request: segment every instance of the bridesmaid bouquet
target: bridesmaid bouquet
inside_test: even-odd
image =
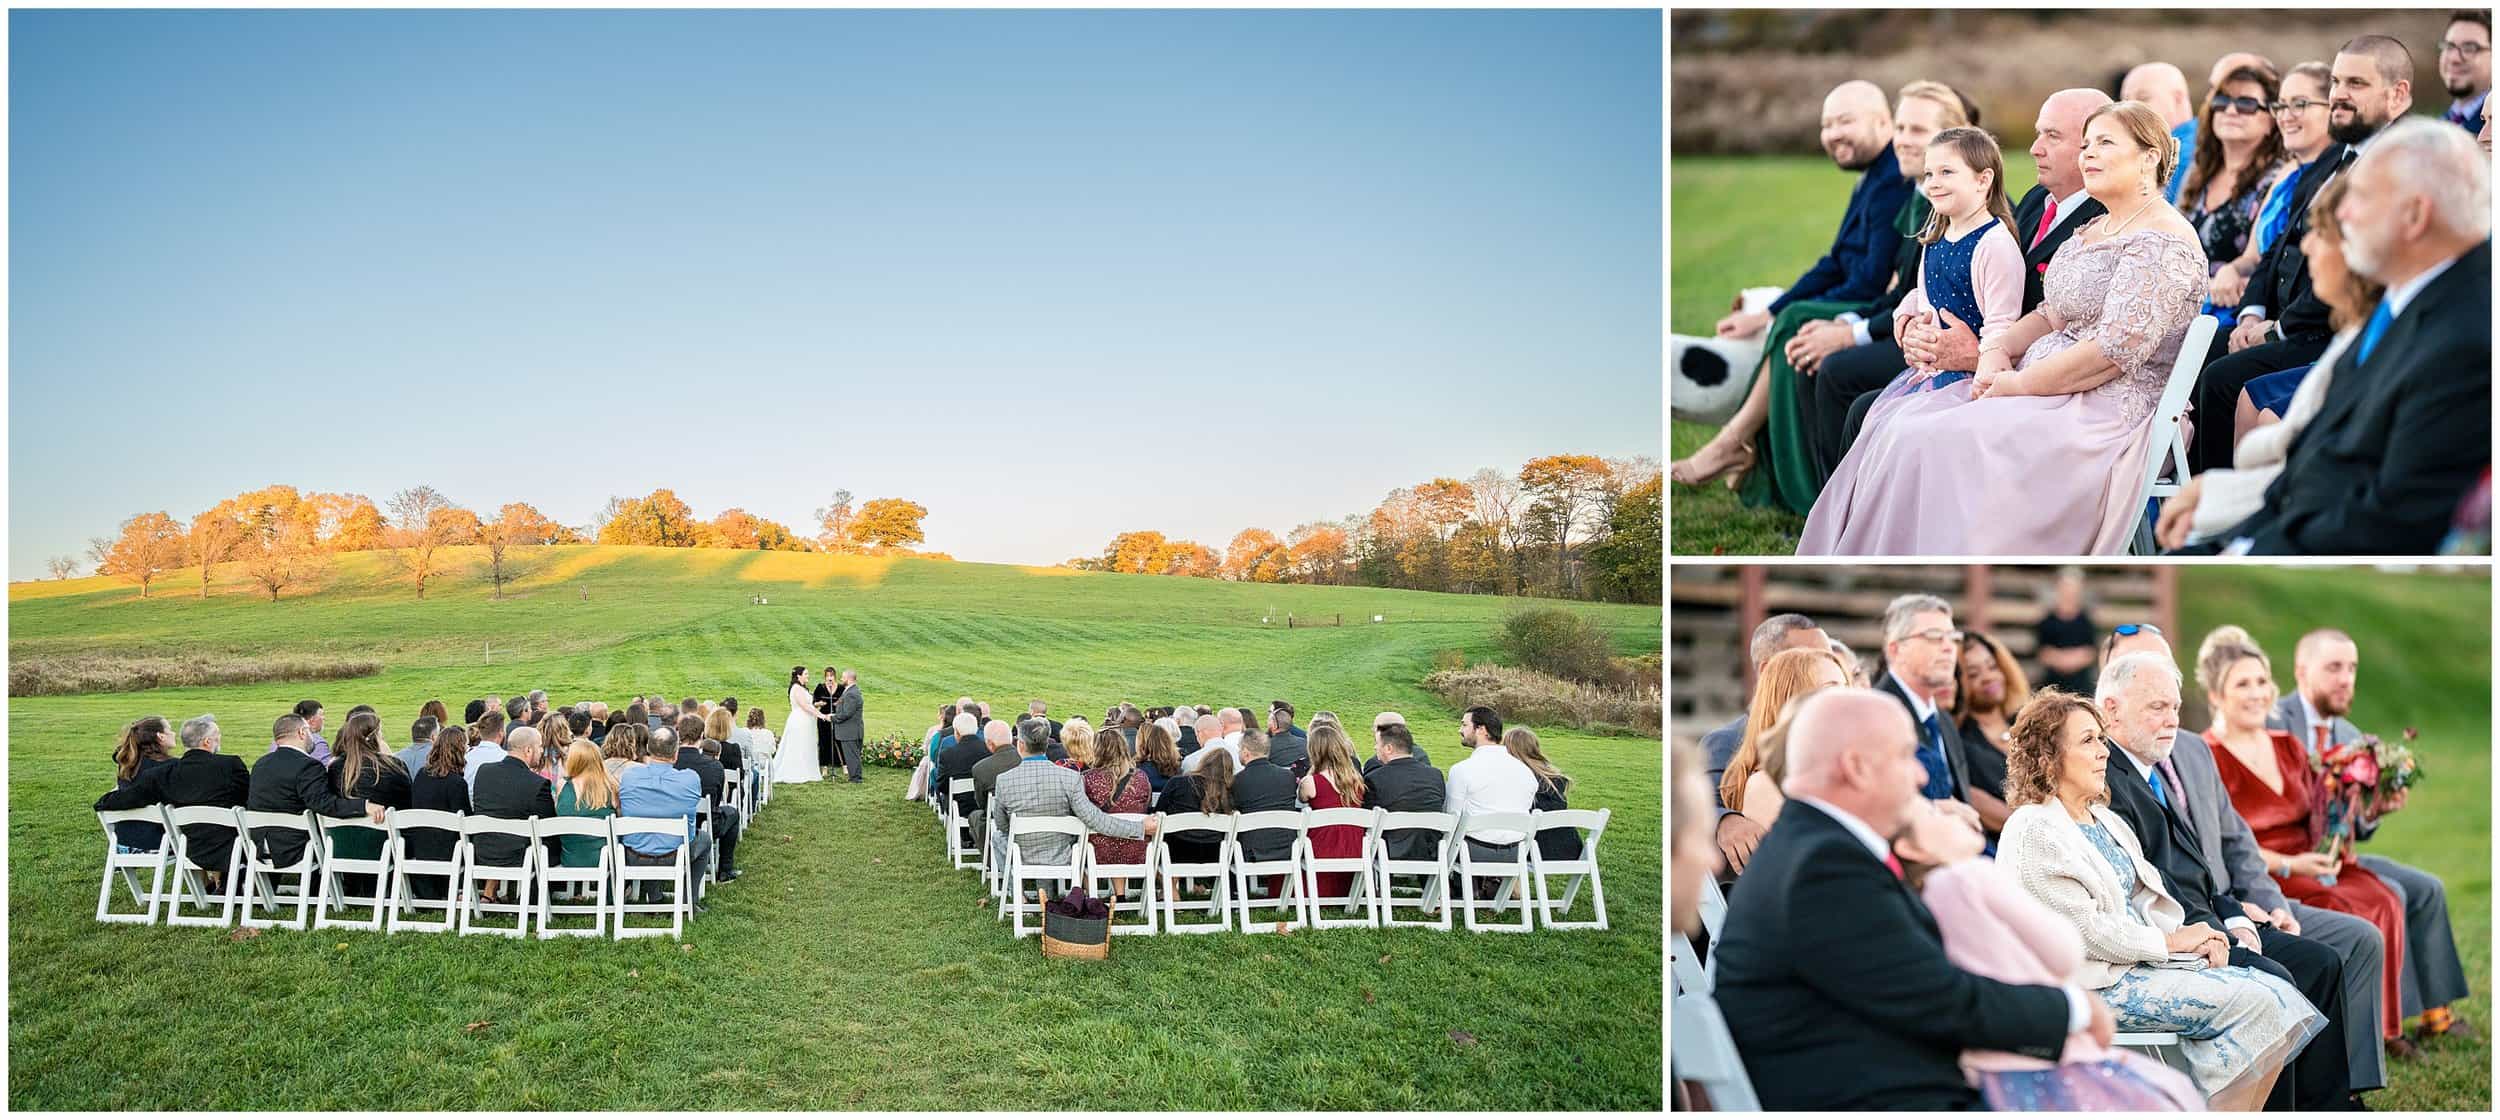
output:
[[[2333,746],[2323,753],[2318,764],[2319,796],[2312,800],[2312,828],[2321,838],[2318,853],[2339,857],[2348,851],[2362,821],[2375,819],[2383,802],[2419,782],[2424,773],[2410,746],[2417,735],[2416,729],[2406,728],[2401,742],[2391,746],[2374,735],[2364,735],[2360,741]],[[2321,885],[2333,887],[2334,875],[2319,876]]]

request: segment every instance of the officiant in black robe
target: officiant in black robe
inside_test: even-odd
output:
[[[841,689],[837,684],[837,667],[827,666],[822,678],[812,691],[813,705],[822,717],[817,722],[817,750],[820,768],[829,770],[838,764],[835,748],[834,728],[830,718],[835,702],[841,696]]]

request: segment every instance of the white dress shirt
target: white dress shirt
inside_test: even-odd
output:
[[[1235,732],[1215,739],[1202,745],[1201,749],[1193,752],[1183,760],[1182,773],[1194,773],[1213,751],[1220,751],[1233,757],[1237,771],[1241,760],[1238,744],[1243,732]]]
[[[466,755],[464,778],[474,796],[475,779],[484,767],[508,756],[502,745],[489,742],[481,742],[471,747]]]
[[[1494,741],[1473,748],[1471,756],[1452,765],[1446,775],[1444,811],[1455,814],[1504,812],[1523,813],[1531,812],[1538,783],[1535,775],[1500,742]],[[1518,830],[1490,829],[1470,834],[1486,844],[1504,845],[1517,843],[1526,835]]]
[[[1829,816],[1868,849],[1871,855],[1881,863],[1891,855],[1889,847],[1873,829],[1862,820],[1830,803],[1817,798],[1800,796],[1792,799],[1811,806]],[[2069,982],[2060,986],[2069,1002],[2068,1033],[2084,1030],[2090,1021],[2090,1007],[2081,988]]]

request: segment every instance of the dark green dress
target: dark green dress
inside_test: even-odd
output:
[[[1867,313],[1872,304],[1834,301],[1800,301],[1783,309],[1765,333],[1765,353],[1770,381],[1767,424],[1756,442],[1757,461],[1739,492],[1744,505],[1755,507],[1777,506],[1802,516],[1810,511],[1824,481],[1815,472],[1810,430],[1799,409],[1798,375],[1785,356],[1785,346],[1807,322],[1833,319],[1844,312]],[[1912,243],[1932,210],[1932,203],[1915,192],[1895,216],[1894,229]]]
[[[600,852],[606,841],[598,837],[578,836],[557,837],[561,844],[560,867],[598,867]],[[572,782],[559,785],[556,801],[558,817],[610,818],[617,815],[616,809],[611,807],[585,811],[579,807]]]
[[[343,788],[340,779],[343,760],[333,759],[328,768],[330,785],[341,795],[404,810],[411,807],[411,780],[406,770],[396,757],[384,753],[359,776],[356,789]],[[338,828],[333,835],[333,848],[339,858],[365,860],[380,858],[387,836],[383,830],[360,826]]]

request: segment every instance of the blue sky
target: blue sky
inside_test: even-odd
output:
[[[585,523],[607,498],[671,486],[704,517],[736,504],[802,530],[834,487],[928,505],[928,546],[965,559],[1046,563],[1097,550],[1119,529],[1150,527],[1220,547],[1235,532],[1366,510],[1391,487],[1561,450],[1656,455],[1660,437],[1660,32],[1657,12],[12,12],[10,17],[9,577],[22,580],[142,509],[188,515],[270,481],[375,497],[423,482],[478,510],[526,499],[562,522]]]

